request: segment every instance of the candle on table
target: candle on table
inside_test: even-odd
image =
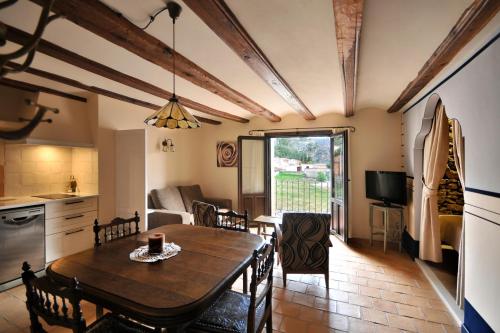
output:
[[[163,251],[164,244],[165,240],[165,234],[163,233],[156,233],[149,236],[148,235],[148,239],[149,253],[156,254],[162,253]]]

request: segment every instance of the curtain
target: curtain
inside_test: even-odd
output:
[[[438,206],[438,189],[440,181],[443,177],[446,169],[448,157],[449,145],[449,133],[448,120],[444,107],[440,101],[437,106],[431,130],[425,141],[424,148],[423,179],[422,207],[421,220],[420,258],[438,263],[442,262],[442,256]]]
[[[240,154],[242,154],[242,193],[245,194],[264,193],[265,189],[265,169],[264,165],[265,151],[265,140],[242,140],[242,146]]]
[[[465,194],[465,183],[464,160],[464,137],[463,139],[460,123],[455,118],[452,122],[453,153],[456,167],[463,191]],[[459,254],[459,258],[457,278],[457,284],[456,301],[460,308],[463,308],[464,298],[464,278],[465,274],[464,267],[464,251],[465,229],[465,215],[462,215],[462,227],[461,232],[460,245],[458,250]]]

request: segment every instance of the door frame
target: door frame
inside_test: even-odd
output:
[[[349,175],[349,137],[348,130],[344,130],[339,132],[338,132],[331,135],[331,163],[332,167],[331,178],[331,191],[332,195],[331,200],[331,218],[332,228],[331,233],[338,238],[347,244],[349,240],[349,184],[350,180]],[[335,193],[334,165],[334,138],[337,136],[342,136],[344,140],[343,145],[344,156],[343,163],[343,171],[344,169],[343,182],[344,192],[342,203],[344,215],[344,233],[345,234],[341,235],[334,231],[333,225],[334,213],[335,211],[333,206],[335,203],[335,201],[339,202],[341,200],[336,200]]]

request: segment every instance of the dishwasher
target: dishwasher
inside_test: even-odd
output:
[[[43,205],[3,210],[0,211],[0,286],[7,282],[20,278],[22,262],[27,261],[35,272],[45,269],[45,210]]]

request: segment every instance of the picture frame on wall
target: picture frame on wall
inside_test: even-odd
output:
[[[219,141],[216,148],[217,158],[217,167],[237,167],[238,163],[238,147],[237,142],[233,141]]]

